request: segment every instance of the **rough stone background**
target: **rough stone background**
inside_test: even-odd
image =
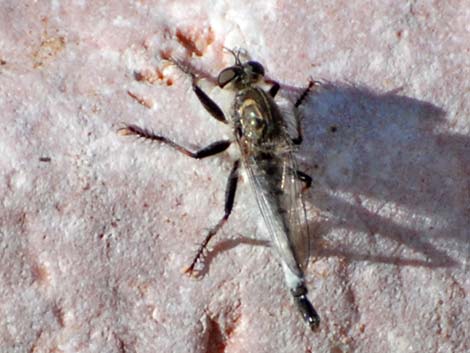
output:
[[[141,1],[2,1],[0,11],[0,352],[330,352],[443,352],[464,353],[470,351],[470,133],[470,9],[468,1],[331,1],[326,5],[316,1]],[[180,272],[190,261],[203,234],[222,216],[225,181],[231,166],[231,153],[196,162],[166,147],[116,135],[116,130],[125,123],[136,123],[158,131],[190,147],[201,146],[231,133],[226,127],[209,118],[192,93],[189,79],[163,64],[161,57],[176,55],[190,63],[210,82],[232,59],[222,47],[242,47],[266,66],[268,77],[281,81],[284,96],[293,101],[311,77],[324,82],[304,105],[305,142],[299,153],[300,166],[314,178],[313,188],[306,196],[313,247],[307,277],[311,299],[323,319],[319,333],[311,333],[300,319],[284,285],[280,267],[268,246],[256,205],[245,182],[241,184],[232,218],[212,244],[202,280],[191,280]],[[220,97],[219,91],[203,84],[212,97]]]

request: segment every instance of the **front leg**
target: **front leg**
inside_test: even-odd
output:
[[[211,99],[193,80],[192,86],[194,91],[200,102],[204,107],[207,112],[214,118],[219,121],[227,124],[228,122],[223,112],[219,106]]]
[[[175,59],[172,58],[168,60],[177,67],[183,72],[191,77],[192,83],[192,88],[200,102],[208,113],[214,118],[219,121],[227,124],[228,122],[221,108],[201,89],[197,83],[198,83],[199,78],[190,70],[191,69]]]

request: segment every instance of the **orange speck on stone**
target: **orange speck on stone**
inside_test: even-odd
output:
[[[186,48],[190,56],[194,54],[198,56],[202,56],[209,45],[211,45],[215,40],[215,35],[211,27],[207,27],[207,29],[199,30],[190,30],[176,29],[176,37],[178,41],[182,46]]]
[[[151,99],[148,99],[137,95],[137,94],[130,92],[132,91],[127,91],[128,95],[132,98],[136,100],[137,102],[145,107],[150,109],[153,107],[153,103]]]

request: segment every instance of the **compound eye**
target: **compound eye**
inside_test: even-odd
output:
[[[264,68],[259,62],[253,61],[249,61],[247,64],[251,69],[253,73],[262,76],[264,76],[265,72]]]
[[[234,66],[233,66],[222,70],[219,74],[217,79],[219,87],[223,88],[226,85],[231,82],[238,77],[243,73],[243,71],[240,67]]]

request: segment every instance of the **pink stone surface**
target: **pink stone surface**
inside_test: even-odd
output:
[[[0,100],[2,125],[0,143],[0,352],[192,352],[196,353],[275,352],[442,352],[465,353],[470,351],[470,119],[470,13],[468,1],[352,1],[334,1],[324,5],[311,1],[252,1],[245,5],[237,1],[62,1],[3,1],[0,13]],[[229,130],[209,117],[191,92],[189,79],[162,64],[161,57],[171,53],[184,58],[210,79],[231,60],[222,47],[243,47],[266,67],[269,78],[281,81],[283,94],[294,100],[311,76],[325,82],[304,106],[305,143],[300,150],[301,167],[315,179],[306,199],[313,242],[311,263],[306,274],[311,298],[322,318],[320,331],[312,334],[302,322],[285,287],[278,262],[263,241],[266,237],[247,183],[241,182],[233,215],[212,246],[204,278],[195,281],[182,274],[208,228],[222,215],[225,181],[230,169],[230,153],[196,162],[165,147],[119,136],[115,132],[124,123],[135,123],[152,129],[194,148],[230,135]],[[216,98],[219,91],[203,85]]]

